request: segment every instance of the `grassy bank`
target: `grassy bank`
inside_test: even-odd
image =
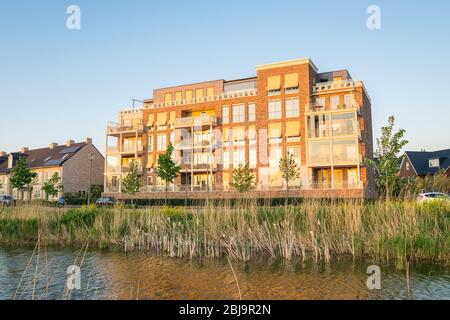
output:
[[[436,203],[419,205],[413,202],[381,202],[365,203],[357,200],[341,202],[307,201],[297,206],[281,207],[258,206],[251,202],[243,202],[238,205],[229,206],[225,204],[193,208],[106,209],[86,208],[68,210],[38,206],[24,206],[12,208],[0,208],[0,243],[12,245],[35,243],[40,236],[41,244],[61,246],[83,244],[87,239],[90,245],[102,248],[119,247],[126,251],[137,250],[152,250],[178,257],[215,257],[225,254],[235,259],[248,260],[260,253],[290,259],[296,256],[307,258],[330,260],[334,255],[349,254],[357,257],[366,256],[380,260],[394,260],[401,263],[407,260],[427,259],[448,264],[450,260],[450,207],[448,203]]]

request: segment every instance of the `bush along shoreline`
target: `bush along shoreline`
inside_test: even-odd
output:
[[[125,251],[154,251],[176,257],[218,257],[226,255],[234,259],[247,261],[258,255],[266,255],[289,260],[297,257],[328,261],[339,255],[351,255],[355,257],[368,257],[380,261],[394,261],[398,263],[423,259],[450,264],[450,205],[447,201],[419,204],[407,201],[387,202],[382,201],[366,202],[358,200],[350,201],[328,201],[310,200],[294,206],[263,206],[251,201],[244,201],[238,205],[217,204],[188,208],[165,207],[141,209],[84,207],[75,209],[54,208],[35,205],[0,208],[0,245],[23,245],[34,244],[39,240],[41,244],[53,246],[77,246],[89,242],[89,247],[106,248],[119,248]]]

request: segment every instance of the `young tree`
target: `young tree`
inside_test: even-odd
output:
[[[240,164],[238,168],[233,169],[232,180],[230,184],[235,190],[241,193],[251,191],[255,186],[255,176],[251,169],[250,170],[249,165],[248,163],[244,165]]]
[[[23,191],[26,187],[30,185],[33,180],[37,175],[36,173],[27,168],[26,163],[26,157],[20,157],[15,166],[12,173],[10,180],[12,187],[18,190],[18,195],[20,191],[22,201],[23,199]]]
[[[138,192],[140,192],[139,191],[141,187],[141,182],[139,172],[139,164],[134,158],[128,165],[128,172],[124,178],[122,182],[122,187],[123,192],[132,196]],[[131,201],[133,204],[133,199]]]
[[[377,138],[377,148],[374,155],[374,160],[370,159],[365,159],[366,164],[375,168],[377,172],[377,186],[380,193],[384,193],[387,201],[389,200],[399,181],[398,171],[400,166],[401,158],[399,155],[401,149],[409,142],[403,138],[406,131],[404,129],[400,129],[394,133],[395,116],[390,116],[388,120],[388,125],[381,128],[381,138]]]
[[[63,187],[61,183],[60,184],[61,179],[58,173],[56,171],[49,180],[43,183],[42,189],[45,193],[46,199],[48,202],[50,196],[54,197],[58,195],[58,192],[63,190]]]
[[[286,183],[286,188],[287,192],[286,203],[287,204],[289,197],[289,182],[299,178],[300,175],[297,163],[296,162],[293,154],[288,153],[287,157],[283,158],[280,159],[279,164],[279,168],[282,174],[283,179]]]
[[[173,183],[180,170],[180,167],[176,165],[172,158],[173,148],[172,144],[169,144],[166,150],[165,154],[160,155],[158,158],[158,164],[156,169],[156,173],[158,177],[165,181],[165,203],[167,206],[168,194],[168,187],[169,183]]]

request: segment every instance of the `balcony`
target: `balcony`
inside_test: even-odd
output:
[[[107,126],[107,133],[108,135],[112,135],[124,133],[135,133],[133,134],[139,133],[143,133],[144,131],[144,127],[142,124],[127,126],[121,126],[117,123],[109,122]]]
[[[335,113],[345,111],[356,111],[360,114],[360,106],[355,102],[350,103],[342,105],[339,105],[335,108],[325,107],[324,105],[315,103],[316,102],[308,103],[305,107],[305,113],[308,114],[316,114],[331,113]]]
[[[193,171],[204,172],[212,170],[215,171],[217,170],[217,164],[215,163],[211,164],[207,163],[196,163],[198,164],[193,164],[191,167],[191,164],[182,164],[180,167],[180,173],[186,172],[186,171],[190,172],[191,170]]]
[[[310,181],[307,190],[340,190],[363,189],[363,182],[361,181],[339,180],[334,180],[333,182],[329,181]]]
[[[202,115],[204,116],[194,117],[189,117],[179,118],[175,119],[175,128],[188,128],[193,127],[212,126],[216,126],[217,124],[217,118],[213,116],[212,116]]]
[[[317,83],[314,87],[313,85],[313,93],[318,93],[326,91],[341,90],[346,89],[350,89],[358,87],[363,86],[363,85],[362,81],[353,80],[351,79],[347,79],[349,80],[335,81],[321,83]]]
[[[309,155],[308,160],[308,164],[310,167],[319,166],[317,167],[324,166],[331,166],[331,165],[335,166],[354,165],[362,163],[362,156],[358,154],[350,153],[334,153],[332,156],[331,154],[325,155]]]
[[[135,146],[131,145],[133,146],[122,146],[122,147],[119,152],[122,154],[128,154],[143,153],[143,145]]]
[[[145,105],[145,109],[162,108],[172,106],[185,105],[217,101],[230,99],[242,97],[257,96],[257,89],[250,89],[248,90],[243,90],[235,91],[224,93],[218,95],[200,98],[192,99],[186,99],[179,101],[173,101],[165,103],[157,103]]]

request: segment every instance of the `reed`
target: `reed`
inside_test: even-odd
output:
[[[154,251],[176,257],[217,257],[225,255],[233,259],[248,261],[257,255],[264,254],[289,260],[297,257],[328,261],[338,255],[351,255],[355,257],[370,257],[379,261],[394,260],[402,264],[412,260],[426,259],[446,263],[450,263],[450,204],[443,202],[420,204],[411,201],[367,202],[360,200],[339,201],[335,200],[307,200],[295,206],[272,207],[268,205],[261,206],[249,200],[244,200],[240,203],[211,203],[207,206],[188,208],[161,208],[129,209],[125,208],[101,209],[90,207],[75,209],[48,208],[36,205],[0,208],[0,243],[14,245],[35,243],[38,239],[42,245],[64,246],[81,245],[87,241],[98,248],[121,248],[126,251]]]

